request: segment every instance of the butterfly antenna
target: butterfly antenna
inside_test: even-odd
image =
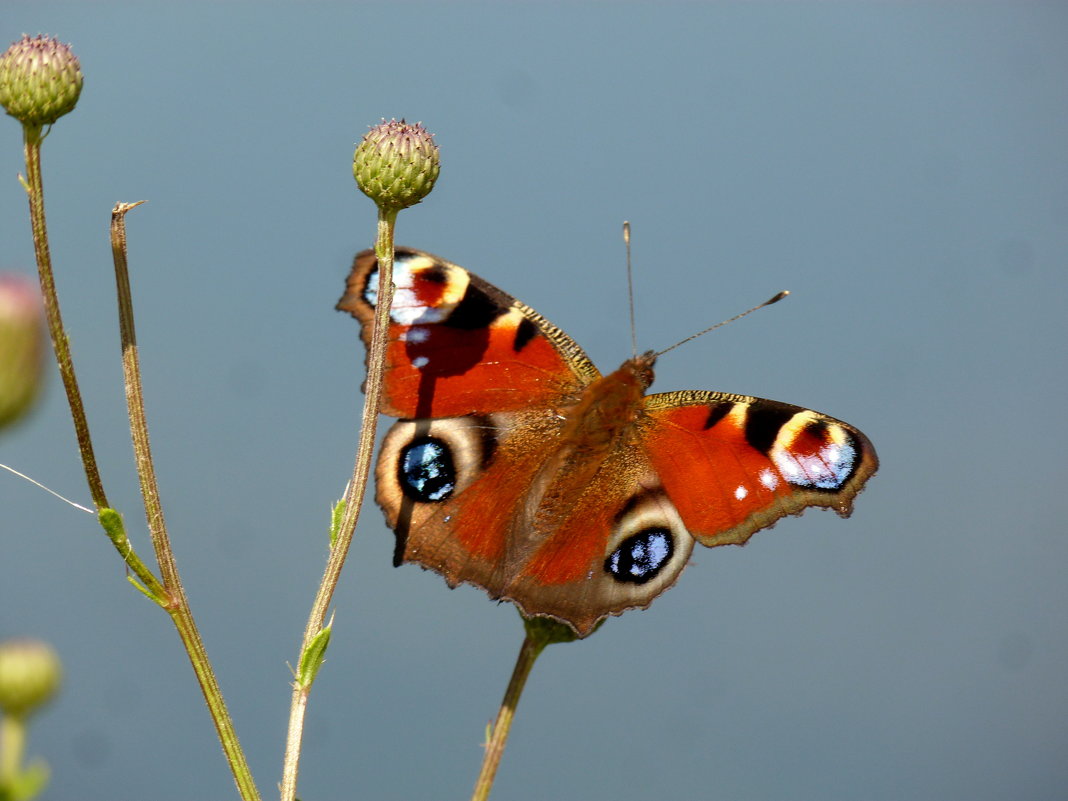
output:
[[[631,259],[631,250],[630,227],[629,221],[624,221],[623,226],[623,238],[625,243],[627,272],[629,307],[631,336],[632,342],[632,356],[637,358],[637,344],[633,279]]]
[[[760,309],[778,302],[790,294],[788,290],[784,290],[762,303],[730,318],[707,328],[684,339],[667,348],[656,352],[656,356],[662,355],[678,347],[711,331],[736,321]]]

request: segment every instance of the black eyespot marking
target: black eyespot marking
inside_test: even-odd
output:
[[[797,409],[780,404],[753,403],[748,410],[745,423],[745,436],[748,443],[754,448],[764,454],[769,453],[781,428],[793,417]]]
[[[435,264],[422,270],[419,274],[419,279],[434,283],[445,284],[448,282],[448,274],[447,269],[444,265],[439,264]]]
[[[729,413],[734,405],[732,402],[725,401],[710,406],[708,417],[705,422],[703,428],[707,430],[713,427]]]
[[[513,344],[513,350],[517,353],[521,351],[538,333],[537,327],[527,318],[524,317],[517,328]]]
[[[456,488],[456,472],[451,452],[448,445],[442,440],[431,436],[422,436],[414,439],[401,450],[398,461],[398,481],[402,491],[406,496],[417,502],[424,503],[440,502],[448,499]]]
[[[674,551],[674,541],[669,529],[658,527],[643,530],[626,538],[615,551],[610,554],[605,562],[605,570],[618,581],[626,583],[643,584],[656,577],[670,560]]]
[[[820,441],[826,442],[830,442],[829,427],[826,421],[818,419],[807,424],[804,429],[805,433]]]
[[[506,313],[507,309],[502,307],[496,301],[483,291],[472,284],[468,286],[461,300],[443,322],[447,326],[464,330],[479,330],[487,328],[499,317]]]

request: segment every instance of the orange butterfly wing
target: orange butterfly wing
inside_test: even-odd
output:
[[[688,391],[651,395],[646,398],[647,421],[643,435],[652,463],[689,530],[703,545],[744,544],[756,531],[774,524],[781,516],[798,514],[812,506],[833,508],[842,517],[850,515],[853,499],[879,466],[874,448],[863,433],[842,421],[793,405],[751,397],[714,392]]]
[[[552,405],[600,376],[582,349],[569,337],[524,304],[461,267],[419,250],[396,248],[393,282],[396,288],[392,310],[381,412],[390,416],[411,418],[448,417],[477,412],[502,411]],[[337,309],[351,312],[361,322],[362,339],[369,345],[378,286],[378,265],[372,250],[358,253]]]

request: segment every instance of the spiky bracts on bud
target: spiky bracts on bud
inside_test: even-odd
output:
[[[40,293],[35,282],[15,274],[0,274],[0,429],[23,416],[37,397],[42,383],[47,343],[44,324],[44,311]]]
[[[0,642],[0,710],[13,717],[24,718],[52,698],[59,686],[62,672],[59,658],[52,647],[41,641],[26,639]]]
[[[79,61],[69,46],[51,37],[26,35],[12,44],[0,57],[0,103],[10,115],[25,125],[38,127],[54,123],[58,118],[74,109],[82,89],[83,79]]]
[[[440,171],[439,149],[430,133],[420,124],[408,124],[403,120],[384,121],[369,131],[355,150],[353,161],[353,174],[361,190],[383,210],[397,211],[419,203],[432,189]]]

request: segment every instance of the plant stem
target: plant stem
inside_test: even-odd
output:
[[[184,645],[204,697],[240,794],[245,801],[256,801],[260,798],[191,611],[181,582],[165,522],[150,447],[140,370],[126,252],[125,214],[140,203],[118,203],[112,213],[111,240],[116,279],[124,377],[132,440],[147,522],[160,569],[164,589],[163,606],[171,618]]]
[[[39,277],[51,339],[70,408],[80,452],[91,495],[99,513],[110,509],[95,458],[88,423],[75,372],[68,339],[63,325],[51,262],[44,207],[41,165],[41,144],[43,140],[41,126],[23,126],[27,179],[23,184],[28,196],[32,231]],[[140,559],[124,535],[118,539],[108,532],[113,544],[127,565],[137,574],[143,585],[152,590],[159,587],[159,583]]]
[[[222,693],[212,669],[203,643],[183,594],[182,598],[183,604],[167,610],[184,645],[207,705],[241,798],[245,801],[260,801],[261,797],[256,786],[225,703]]]
[[[213,719],[241,796],[247,801],[258,801],[259,797],[217,684],[182,588],[162,515],[148,441],[144,412],[126,264],[123,216],[132,204],[113,213],[112,240],[118,286],[124,369],[134,447],[148,522],[161,571],[164,597],[158,598],[170,616],[184,644]],[[25,186],[28,196],[35,252],[50,334],[71,411],[80,452],[91,495],[98,511],[110,509],[96,462],[85,412],[61,315],[51,262],[44,208],[40,150],[43,138],[41,126],[24,125],[24,147],[27,175]],[[154,576],[142,565],[124,535],[111,540],[128,564],[134,562],[142,582],[153,592],[158,585]]]
[[[490,794],[498,767],[505,748],[516,709],[528,677],[539,655],[548,643],[545,639],[533,637],[528,631],[521,646],[513,672],[502,701],[500,709],[485,747],[485,752],[480,773],[477,779],[471,801],[486,801]]]
[[[0,791],[12,787],[20,773],[23,754],[25,748],[26,728],[24,718],[16,715],[0,714]]]
[[[71,412],[79,449],[92,498],[98,509],[109,507],[102,483],[94,453],[84,407],[73,365],[68,339],[63,326],[50,257],[45,216],[40,151],[43,138],[41,125],[23,125],[24,151],[27,174],[26,186],[36,258],[50,335]]]
[[[151,452],[145,411],[127,260],[126,245],[125,214],[140,203],[118,203],[112,211],[111,242],[115,273],[124,381],[135,461],[146,515],[147,524],[161,572],[162,583],[169,594],[182,591],[159,497],[159,491]]]
[[[397,211],[379,209],[376,247],[379,281],[375,320],[368,357],[368,370],[359,439],[353,473],[346,489],[344,515],[308,619],[301,646],[301,656],[322,628],[353,537],[366,487],[373,453],[389,328],[389,315],[393,294],[392,274],[394,250],[394,236]],[[283,766],[281,801],[295,801],[303,729],[310,687],[294,681]]]

